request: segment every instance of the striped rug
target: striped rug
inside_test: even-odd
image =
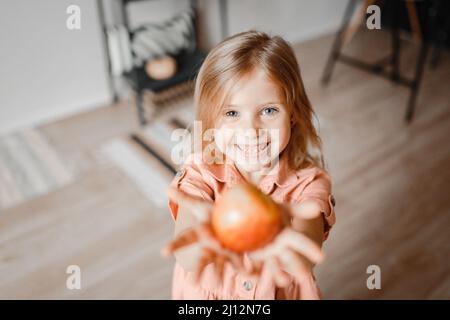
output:
[[[71,182],[74,176],[74,172],[64,159],[60,156],[52,146],[39,131],[32,129],[27,129],[0,137],[0,210],[13,206],[30,199],[47,193]]]
[[[166,109],[164,115],[157,118],[152,121],[140,130],[123,137],[115,138],[103,144],[100,148],[98,155],[101,160],[113,165],[121,170],[135,185],[142,194],[155,205],[160,208],[167,208],[167,202],[166,190],[180,164],[173,163],[171,156],[172,150],[180,142],[172,139],[172,134],[175,129],[183,129],[189,126],[193,122],[194,116],[192,103],[185,102]]]

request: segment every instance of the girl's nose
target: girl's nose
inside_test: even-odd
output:
[[[241,142],[250,143],[255,143],[258,139],[260,129],[261,129],[259,121],[256,117],[250,116],[246,116],[243,120],[240,127],[241,131],[239,135],[241,139],[246,140]]]
[[[258,131],[256,130],[260,129],[260,125],[261,125],[258,117],[251,114],[249,114],[244,118],[244,122],[243,125],[244,129],[253,129],[248,131]]]

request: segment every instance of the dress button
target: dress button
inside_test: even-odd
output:
[[[251,281],[244,281],[243,285],[246,290],[249,291],[251,290],[253,286]]]

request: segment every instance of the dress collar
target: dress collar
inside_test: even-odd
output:
[[[261,180],[259,184],[261,186],[269,189],[275,184],[280,187],[286,187],[298,180],[299,176],[295,170],[291,170],[289,167],[286,155],[282,155],[279,159]],[[212,164],[208,165],[210,171],[214,178],[220,182],[232,184],[245,179],[234,164],[225,161],[225,164]]]

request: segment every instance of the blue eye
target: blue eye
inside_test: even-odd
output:
[[[262,114],[265,115],[269,115],[267,116],[273,115],[278,112],[278,109],[274,107],[267,107],[262,110]]]
[[[231,111],[228,111],[224,114],[228,117],[236,117],[238,114],[238,112],[233,110],[229,110]]]

